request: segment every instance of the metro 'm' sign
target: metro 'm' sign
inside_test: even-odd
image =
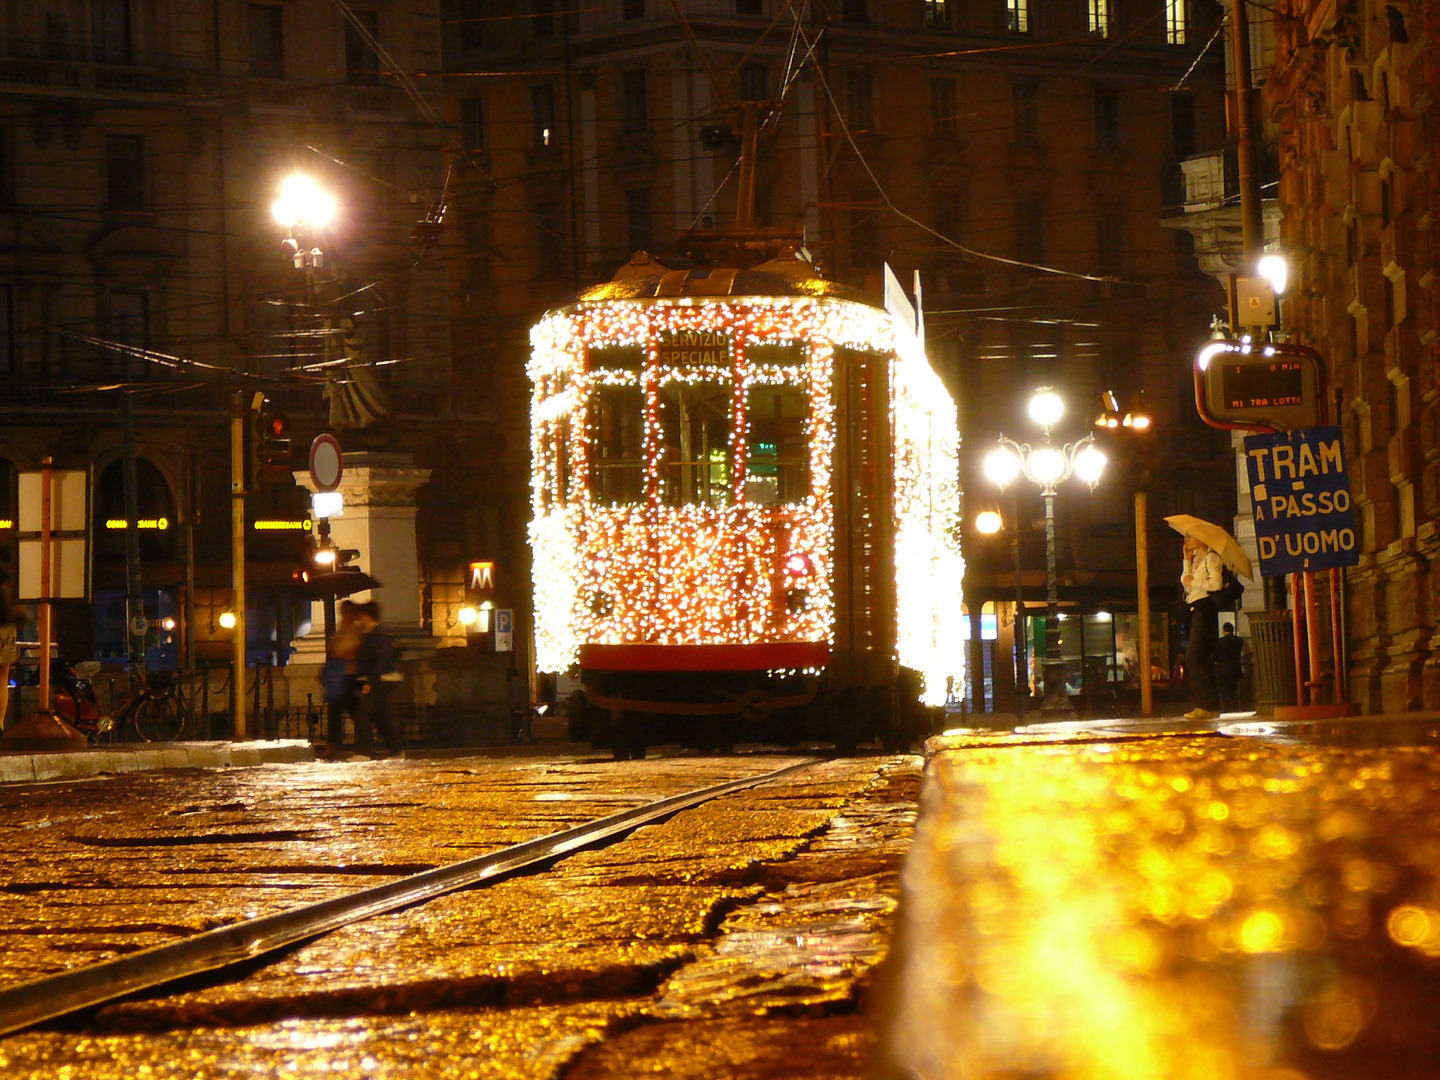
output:
[[[495,565],[493,561],[470,562],[467,589],[472,592],[494,589],[494,569]]]

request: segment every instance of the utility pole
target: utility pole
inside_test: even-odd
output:
[[[1237,165],[1242,231],[1242,276],[1256,276],[1264,245],[1263,211],[1255,136],[1255,115],[1247,0],[1231,0],[1230,12],[1231,32],[1231,55],[1235,84],[1235,123],[1237,142]],[[1262,580],[1264,606],[1271,611],[1286,608],[1284,582],[1271,576]],[[1239,320],[1236,275],[1231,274],[1228,292],[1232,332],[1239,333]]]
[[[1231,21],[1232,56],[1234,71],[1238,177],[1241,213],[1243,263],[1242,274],[1248,276],[1257,272],[1264,245],[1263,217],[1254,127],[1255,116],[1252,79],[1247,0],[1232,0],[1230,13]]]
[[[1153,693],[1151,659],[1150,618],[1148,588],[1148,523],[1147,492],[1139,488],[1134,495],[1136,534],[1137,587],[1139,634],[1138,646],[1139,680],[1141,699],[1141,716],[1147,718],[1153,716]]]
[[[246,478],[245,430],[248,414],[263,401],[263,393],[255,393],[259,401],[246,401],[245,391],[237,392],[235,411],[231,421],[232,578],[234,597],[232,699],[234,706],[234,738],[241,741],[249,738],[244,687],[246,664],[246,560],[245,556]]]
[[[125,632],[127,667],[132,679],[143,672],[144,643],[147,626],[143,605],[139,543],[138,476],[132,394],[122,390],[123,443],[122,448],[123,501],[125,517],[124,541],[126,572]]]

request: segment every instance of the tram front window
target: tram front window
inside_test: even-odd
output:
[[[643,455],[644,403],[643,393],[638,386],[602,385],[597,388],[592,404],[593,412],[592,430],[595,438],[589,478],[590,494],[601,505],[636,504],[644,501],[644,459]]]
[[[669,382],[661,386],[660,410],[662,445],[660,480],[660,502],[670,506],[693,505],[723,506],[729,504],[731,495],[731,389],[722,383],[687,383]]]
[[[764,505],[789,505],[801,503],[810,493],[810,465],[806,426],[809,396],[804,389],[792,386],[759,386],[749,390],[746,405],[748,436],[745,495],[748,502]]]

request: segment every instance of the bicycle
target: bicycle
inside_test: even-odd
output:
[[[177,682],[166,675],[153,675],[140,668],[132,677],[130,684],[114,704],[113,713],[117,731],[127,727],[144,742],[169,742],[177,739],[185,727],[188,711],[181,699]]]

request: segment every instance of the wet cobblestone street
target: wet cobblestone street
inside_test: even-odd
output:
[[[872,1043],[856,1008],[883,953],[919,784],[919,758],[821,762],[773,783],[708,802],[609,846],[569,856],[549,871],[443,897],[420,907],[358,923],[297,948],[241,979],[218,979],[98,1009],[85,1022],[20,1033],[0,1043],[0,1067],[6,1076],[637,1076],[858,1076]],[[289,766],[187,774],[153,774],[6,790],[0,799],[8,903],[0,979],[21,981],[468,857],[674,793],[774,769],[795,758],[739,757],[618,763],[544,758]]]

